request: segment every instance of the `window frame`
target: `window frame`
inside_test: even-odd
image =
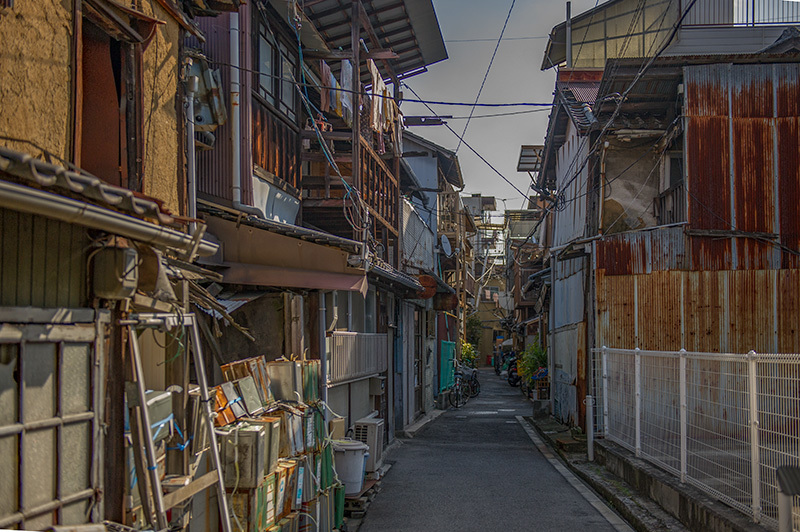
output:
[[[268,20],[263,14],[258,16],[257,24],[258,30],[254,32],[253,57],[254,93],[273,111],[293,124],[297,124],[299,99],[294,88],[292,77],[298,80],[300,64],[299,54],[296,50],[296,45],[292,39],[280,32],[274,31]],[[270,46],[270,69],[268,80],[264,80],[261,57],[262,51],[262,41]],[[285,62],[291,65],[291,77],[284,68]]]

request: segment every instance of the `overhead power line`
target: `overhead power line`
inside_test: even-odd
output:
[[[426,100],[402,98],[402,102],[449,106],[500,108],[509,107],[535,107],[548,108],[552,107],[552,102],[513,102],[491,103],[457,102]],[[286,82],[292,83],[300,87],[310,87],[320,89],[318,85],[311,83],[304,83],[291,80],[279,75],[269,74],[256,70],[240,66],[235,66],[222,61],[213,61],[214,65],[236,68],[241,71],[256,74],[267,78],[280,79]],[[327,89],[338,92],[353,94],[363,94],[359,91],[345,89],[341,87]],[[372,94],[369,96],[378,98],[395,99],[391,95]]]
[[[473,39],[446,39],[444,43],[461,43],[484,42],[494,42],[498,39],[482,38],[477,38]],[[505,41],[530,40],[546,39],[550,36],[529,36],[527,37],[504,37],[500,40]]]
[[[469,115],[459,138],[459,142],[454,152],[457,154],[463,142],[463,138],[468,128],[476,106],[477,105],[483,90],[495,58],[514,7],[516,0],[512,0],[510,7],[499,36],[482,81]]]
[[[493,171],[527,200],[527,195],[521,190],[498,170],[484,157],[468,143],[451,127],[445,122],[444,125],[452,133],[471,151]],[[417,98],[420,98],[416,91],[406,83],[403,81],[403,85],[407,87]],[[438,117],[438,114],[427,104],[425,104],[429,111]]]

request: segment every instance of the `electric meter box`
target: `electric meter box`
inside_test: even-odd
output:
[[[107,247],[99,250],[92,259],[93,269],[93,292],[96,298],[114,300],[126,299],[133,296],[136,291],[138,283],[138,252],[133,248]]]

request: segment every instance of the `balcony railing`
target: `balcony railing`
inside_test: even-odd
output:
[[[379,333],[334,332],[332,336],[327,338],[327,349],[329,357],[327,382],[330,386],[356,380],[378,374],[388,370],[388,353],[387,334]]]
[[[683,27],[700,26],[756,26],[776,24],[786,24],[800,22],[800,3],[780,0],[698,0],[692,7],[682,24]],[[681,0],[681,11],[691,5],[691,0]]]
[[[686,221],[686,202],[685,191],[683,182],[673,186],[660,194],[653,200],[654,212],[658,225],[665,225],[682,222]]]
[[[352,148],[344,150],[340,147],[332,157],[342,172],[343,178],[336,175],[323,152],[317,149],[318,142],[311,132],[304,132],[302,136],[312,142],[311,148],[303,152],[302,158],[310,164],[305,171],[302,180],[306,208],[318,206],[341,206],[342,199],[348,196],[348,187],[357,187],[372,216],[396,233],[398,228],[399,188],[397,179],[389,165],[370,147],[365,139],[361,136],[360,157],[360,183],[354,183],[352,176]],[[323,133],[327,140],[347,143],[349,134],[340,132]]]

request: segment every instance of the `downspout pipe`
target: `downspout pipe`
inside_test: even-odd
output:
[[[233,207],[243,212],[254,215],[260,218],[264,218],[264,213],[259,209],[250,205],[242,204],[241,143],[241,132],[240,125],[241,121],[240,94],[240,51],[239,42],[240,32],[238,11],[229,14],[230,62],[231,141],[232,145],[232,179]]]
[[[571,10],[571,2],[567,0],[566,5],[566,65],[569,69],[573,68],[572,43],[572,33]]]
[[[320,398],[326,405],[328,402],[328,363],[329,365],[327,346],[327,321],[326,294],[323,290],[318,292],[319,302],[319,350],[320,370],[321,376],[319,385],[320,387]],[[329,421],[329,409],[324,409],[323,414],[326,425]]]
[[[195,94],[198,90],[199,84],[199,80],[197,76],[189,76],[186,83],[187,93],[187,106],[186,117],[187,139],[187,161],[188,217],[194,221],[197,217],[196,184],[196,156],[195,149],[194,102]],[[189,225],[190,233],[194,234],[198,223],[191,221]],[[191,58],[189,64],[191,67]]]

